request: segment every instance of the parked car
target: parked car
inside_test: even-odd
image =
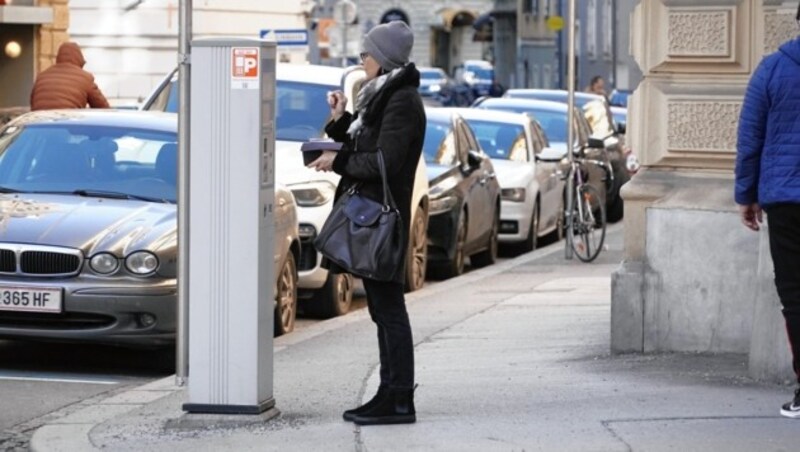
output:
[[[628,108],[628,100],[632,92],[628,90],[620,90],[614,89],[609,97],[609,102],[611,106],[615,106],[624,108]]]
[[[593,93],[575,92],[575,105],[582,110],[591,127],[595,138],[607,139],[614,138],[617,131],[615,123],[618,116],[614,111],[619,107],[611,107],[605,97]],[[564,90],[548,89],[513,89],[507,91],[502,97],[520,99],[543,100],[564,103],[568,102],[568,92]]]
[[[469,86],[463,83],[460,84],[448,76],[442,69],[433,67],[418,67],[421,76],[419,92],[426,104],[434,106],[467,106],[472,103],[474,96]]]
[[[174,114],[105,110],[56,110],[30,113],[19,117],[0,130],[0,292],[0,338],[82,341],[135,345],[157,345],[173,343],[176,325],[177,215],[176,209],[177,149],[177,122]],[[300,245],[290,192],[276,191],[277,204],[275,254],[276,334],[292,330],[296,287],[294,263],[299,257]]]
[[[588,157],[604,162],[609,171],[605,171],[599,167],[592,165],[586,167],[589,177],[589,183],[595,187],[604,199],[607,209],[607,217],[609,221],[617,221],[622,218],[623,201],[619,194],[620,187],[631,178],[627,166],[628,155],[617,145],[620,141],[614,136],[599,136],[595,135],[585,115],[576,114],[575,134],[576,140],[572,149],[587,145],[589,138],[606,138],[605,142],[607,147],[603,150],[593,149],[585,150]],[[528,99],[507,98],[486,99],[475,107],[479,108],[526,113],[538,120],[554,148],[566,150],[568,108],[566,103]],[[586,106],[591,106],[593,102],[588,102]]]
[[[334,173],[320,173],[304,167],[299,148],[303,141],[324,136],[324,127],[330,117],[326,97],[329,90],[343,89],[350,101],[347,107],[351,112],[365,74],[360,67],[341,68],[313,65],[278,64],[276,75],[276,180],[291,189],[297,201],[303,252],[298,263],[300,296],[304,313],[320,317],[330,317],[345,314],[351,306],[354,279],[348,274],[334,274],[321,267],[322,256],[315,250],[312,243],[331,211],[335,189],[340,177]],[[412,199],[412,220],[406,269],[406,290],[418,290],[424,283],[427,261],[425,234],[428,218],[428,185],[424,162],[421,158],[417,169]],[[143,105],[145,110],[177,111],[177,69],[165,78]]]
[[[489,96],[494,82],[495,74],[493,65],[490,62],[482,60],[467,60],[454,68],[454,78],[457,83],[462,83],[469,87],[474,97]]]
[[[451,109],[466,120],[479,142],[484,153],[490,157],[501,189],[501,208],[499,241],[514,246],[524,253],[535,249],[539,238],[552,233],[558,238],[562,230],[564,182],[560,176],[557,163],[539,161],[538,156],[549,147],[549,142],[540,125],[528,115],[480,109]]]
[[[507,90],[502,97],[508,98],[540,100],[567,103],[569,93],[565,90],[551,89],[537,89],[517,88]],[[597,94],[575,91],[575,104],[578,108],[582,108],[589,102],[599,100],[604,100],[603,96]]]
[[[463,273],[467,256],[474,267],[488,266],[497,260],[501,202],[500,189],[492,162],[482,150],[470,127],[459,114],[448,109],[426,108],[427,121],[423,152],[429,177],[430,193],[430,216],[428,228],[428,273],[437,278],[449,278]]]

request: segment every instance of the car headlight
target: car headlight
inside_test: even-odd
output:
[[[524,202],[526,195],[526,188],[508,188],[501,190],[501,199],[513,202]]]
[[[155,272],[158,267],[159,263],[157,256],[148,251],[138,251],[128,255],[125,261],[126,268],[131,272],[138,275],[147,275]]]
[[[315,207],[323,205],[333,198],[336,189],[335,185],[327,181],[316,181],[312,182],[299,184],[293,184],[288,187],[294,195],[297,205],[304,207]]]
[[[119,269],[119,260],[112,253],[99,253],[95,255],[90,259],[89,263],[92,270],[100,274],[104,274],[105,275],[113,273]]]
[[[435,93],[441,91],[441,86],[439,85],[431,85],[429,88],[430,92]]]
[[[450,195],[452,196],[446,196],[435,198],[430,200],[429,211],[429,215],[435,215],[450,211],[455,207],[458,201],[457,197]]]

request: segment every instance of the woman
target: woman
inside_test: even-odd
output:
[[[415,175],[423,144],[426,120],[423,106],[417,90],[421,76],[414,65],[408,61],[413,43],[413,33],[403,21],[393,21],[373,28],[364,38],[361,56],[366,78],[356,100],[354,116],[344,110],[348,99],[339,91],[331,93],[328,99],[333,119],[326,127],[326,133],[335,140],[346,144],[340,152],[327,151],[308,166],[319,171],[334,171],[342,176],[336,191],[336,199],[347,189],[358,182],[360,194],[376,200],[383,200],[382,185],[377,156],[378,149],[383,153],[390,192],[400,212],[404,227],[403,250],[407,249],[411,210],[411,199]],[[404,269],[400,267],[390,283],[363,278],[370,315],[377,326],[380,363],[380,384],[377,394],[365,405],[344,412],[343,418],[361,425],[411,423],[416,421],[413,399],[414,383],[414,366],[412,334],[404,299]]]

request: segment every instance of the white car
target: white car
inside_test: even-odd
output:
[[[353,277],[346,274],[332,274],[320,266],[322,259],[311,243],[331,212],[335,190],[339,178],[338,174],[318,172],[304,167],[300,145],[309,139],[323,137],[330,110],[327,104],[327,93],[332,90],[343,90],[349,99],[348,109],[352,110],[356,94],[365,75],[359,66],[346,69],[327,66],[278,64],[276,74],[277,81],[275,106],[276,116],[276,180],[291,190],[298,207],[299,232],[302,245],[298,267],[300,296],[304,313],[321,317],[331,317],[348,313],[352,299]],[[424,282],[427,260],[428,185],[424,160],[420,159],[413,194],[406,285],[408,291],[418,289]],[[166,78],[144,104],[145,110],[177,111],[177,70]]]
[[[514,246],[524,253],[536,248],[538,239],[552,233],[559,238],[562,230],[564,181],[559,176],[557,164],[538,160],[541,153],[562,153],[549,148],[546,136],[537,122],[524,114],[469,108],[455,109],[469,125],[480,144],[484,153],[491,158],[501,190],[501,219],[498,239],[502,243]]]

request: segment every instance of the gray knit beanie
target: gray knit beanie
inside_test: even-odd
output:
[[[403,66],[408,63],[410,54],[414,40],[413,33],[406,23],[402,21],[397,20],[376,26],[369,31],[363,38],[363,50],[376,60],[383,69],[390,71],[396,68]]]

